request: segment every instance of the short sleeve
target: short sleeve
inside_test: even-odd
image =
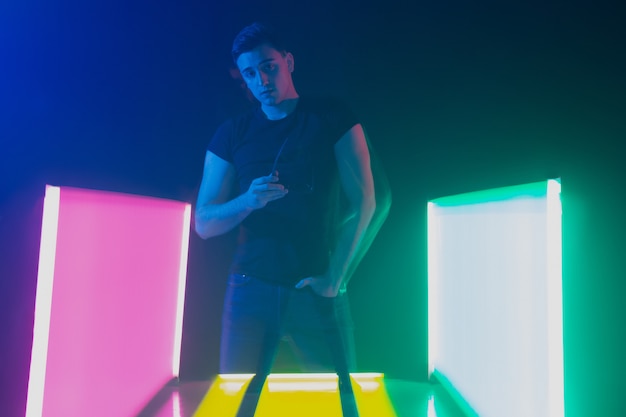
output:
[[[233,139],[233,124],[231,120],[229,120],[220,125],[213,136],[206,149],[226,161],[232,163],[233,161],[232,149],[233,149],[232,143]]]

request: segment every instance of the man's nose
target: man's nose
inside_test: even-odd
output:
[[[269,79],[268,75],[263,73],[264,72],[259,72],[258,75],[258,82],[260,86],[264,86],[268,84],[269,83]]]

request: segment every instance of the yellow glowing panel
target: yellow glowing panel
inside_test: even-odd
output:
[[[268,376],[256,409],[255,417],[309,417],[342,417],[341,399],[338,389],[338,378],[336,374],[273,374]],[[246,389],[253,375],[219,375],[214,382],[193,417],[235,417]],[[368,373],[366,374],[351,374],[351,381],[360,417],[397,417],[384,386],[384,375],[379,373]]]
[[[340,397],[338,393],[338,378],[336,374],[316,374],[307,379],[305,374],[278,374],[269,376],[264,387],[256,410],[255,417],[285,417],[300,416],[304,417],[335,416],[342,416]]]
[[[226,376],[218,375],[216,379],[205,396],[199,407],[195,412],[194,417],[235,417],[238,409],[247,387],[253,375],[244,374],[246,375],[228,375]]]
[[[358,374],[351,374],[352,384],[359,414],[359,417],[396,417],[396,413],[387,393],[384,383],[384,375],[380,374],[377,376],[365,376]]]

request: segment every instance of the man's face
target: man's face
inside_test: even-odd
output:
[[[279,51],[266,44],[264,44],[256,48],[239,56],[237,60],[237,65],[244,80],[247,86],[254,96],[261,104],[271,106],[280,104],[283,100],[297,97],[293,84],[291,73],[293,70],[293,57],[289,52],[283,56]]]

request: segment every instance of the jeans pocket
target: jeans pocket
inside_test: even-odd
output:
[[[239,287],[247,285],[250,282],[251,278],[250,276],[243,274],[239,274],[233,273],[229,275],[228,281],[228,285],[234,287]]]

